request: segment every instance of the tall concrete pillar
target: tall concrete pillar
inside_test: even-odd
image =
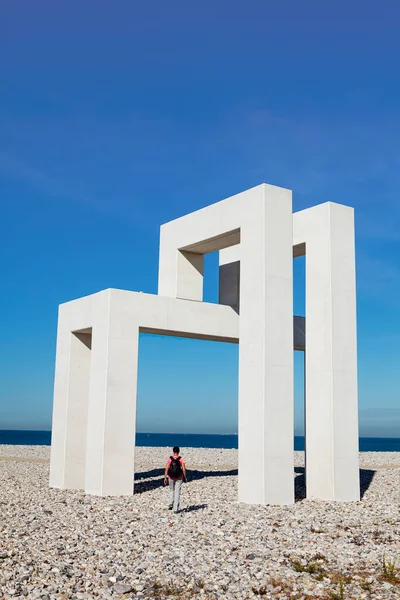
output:
[[[70,303],[73,312],[64,305],[60,306],[59,311],[53,409],[52,430],[52,441],[50,465],[50,486],[62,489],[84,489],[87,415],[91,356],[91,340],[90,329],[83,332],[73,331],[80,328],[81,324],[80,319],[73,318],[76,301]],[[80,301],[83,311],[91,309],[92,298],[88,297]]]
[[[293,413],[293,333],[292,326],[293,304],[292,277],[292,200],[290,192],[267,186],[264,192],[263,213],[252,220],[250,226],[242,228],[241,235],[239,344],[239,479],[238,484],[240,501],[249,503],[272,504],[289,504],[294,502],[293,457],[294,432]],[[248,467],[252,463],[254,471]]]
[[[94,323],[92,339],[92,355],[90,380],[86,460],[86,473],[85,488],[88,493],[100,495],[133,495],[134,459],[136,423],[137,382],[139,331],[137,321],[125,319],[125,314],[112,300],[112,289],[102,302],[97,302],[94,311]]]
[[[87,323],[87,315],[91,314],[94,296],[87,297],[60,305],[58,313],[57,348],[54,384],[53,416],[51,436],[50,477],[50,487],[65,489],[83,489],[85,485],[85,464],[88,398],[91,356],[91,329]]]
[[[358,444],[358,413],[355,250],[354,235],[354,214],[352,209],[335,203],[326,203],[303,212],[303,217],[299,212],[299,219],[308,220],[295,227],[295,231],[303,226],[303,235],[306,239],[306,443],[307,464],[306,475],[307,497],[328,500],[355,501],[360,499]]]

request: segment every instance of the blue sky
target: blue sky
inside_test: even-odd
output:
[[[118,2],[36,2],[27,3],[3,2],[0,11],[0,196],[1,260],[0,428],[50,428],[57,314],[57,304],[109,287],[156,292],[159,224],[263,182],[292,188],[295,211],[328,200],[355,206],[357,230],[360,430],[363,435],[400,436],[400,85],[398,76],[400,3],[396,2],[291,2]],[[140,341],[138,427],[141,431],[231,432],[237,431],[237,346],[143,335]],[[296,432],[302,431],[302,356],[295,354]],[[205,299],[216,300],[217,264],[214,255],[206,260]],[[304,312],[304,261],[295,264],[295,312]],[[184,361],[183,378],[177,367]]]

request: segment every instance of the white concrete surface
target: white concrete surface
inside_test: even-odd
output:
[[[53,418],[50,486],[64,489],[75,488],[97,495],[129,495],[133,493],[134,445],[136,426],[136,413],[138,338],[140,331],[237,343],[239,330],[238,315],[228,307],[205,303],[191,302],[139,293],[111,289],[60,306]],[[70,350],[78,336],[87,339],[91,351],[78,340],[88,352]],[[82,386],[77,385],[76,373],[81,373]]]
[[[357,377],[356,310],[354,223],[353,209],[334,203],[326,203],[293,214],[293,253],[295,257],[306,254],[306,319],[294,316],[294,350],[306,350],[305,372],[306,457],[307,463],[306,475],[307,497],[329,500],[356,501],[360,499],[358,449],[358,400]],[[220,298],[223,303],[233,306],[237,305],[240,292],[240,245],[220,251]]]
[[[356,501],[360,499],[358,450],[358,395],[357,372],[356,291],[354,226],[354,212],[352,208],[333,203],[326,203],[294,214],[294,247],[306,247],[306,398],[306,484],[308,497],[329,500]]]
[[[293,471],[293,375],[292,224],[292,199],[290,190],[267,185],[262,185],[161,226],[158,294],[202,301],[202,287],[199,283],[200,272],[199,263],[194,264],[193,255],[219,250],[240,243],[241,269],[240,275],[239,368],[239,501],[266,504],[285,504],[294,502]]]
[[[83,330],[91,317],[94,295],[59,306],[53,410],[52,427],[52,437],[50,471],[50,486],[65,489],[84,489],[87,424],[87,412],[89,396],[90,366],[91,352],[90,348],[91,340],[88,334],[75,334],[71,332]]]
[[[240,313],[240,245],[236,245],[222,250],[219,254],[219,303],[227,306],[231,306],[239,315]],[[305,318],[301,316],[293,316],[293,345],[295,350],[301,351],[305,351]]]
[[[308,288],[307,315],[307,479],[309,494],[328,499],[354,499],[357,494],[354,477],[357,466],[354,451],[358,441],[355,425],[357,418],[357,388],[355,345],[354,249],[352,211],[337,205],[323,205],[295,215],[293,228],[291,191],[264,184],[161,226],[158,296],[118,290],[107,290],[60,306],[54,396],[50,483],[51,487],[84,489],[89,493],[103,495],[133,494],[138,350],[138,336],[140,331],[239,343],[239,500],[247,503],[289,504],[294,501],[293,459],[293,346],[304,349],[304,318],[293,318],[292,257],[307,251],[307,284]],[[222,249],[220,257],[222,280],[219,305],[203,303],[203,254]]]

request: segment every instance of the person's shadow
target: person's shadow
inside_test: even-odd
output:
[[[200,504],[198,505],[192,505],[185,508],[180,511],[180,512],[185,513],[189,513],[194,511],[203,510],[209,507],[208,506],[207,504]]]

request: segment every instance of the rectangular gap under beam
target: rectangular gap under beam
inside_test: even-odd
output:
[[[218,337],[211,335],[193,333],[177,331],[154,329],[146,327],[139,327],[139,333],[159,335],[173,337],[177,337],[191,339],[195,339],[211,341],[230,343],[239,344],[239,338],[222,337]]]
[[[190,245],[185,247],[179,248],[179,250],[184,251],[200,254],[205,254],[219,250],[225,249],[225,248],[236,245],[240,243],[240,229],[236,229],[231,231]]]

